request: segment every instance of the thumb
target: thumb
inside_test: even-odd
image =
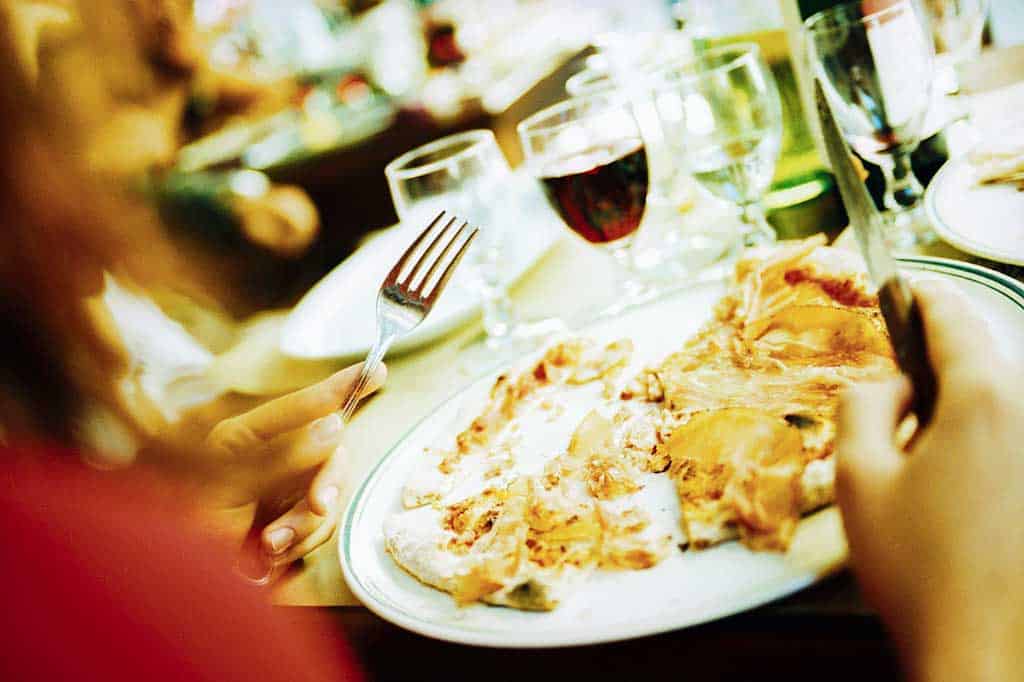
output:
[[[896,447],[894,441],[895,431],[907,409],[912,393],[909,381],[902,377],[884,383],[864,384],[853,387],[843,394],[839,403],[836,443],[836,494],[845,519],[848,514],[856,515],[860,512],[875,507],[880,493],[893,479],[903,466],[903,457]]]

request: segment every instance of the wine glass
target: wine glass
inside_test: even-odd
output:
[[[920,210],[923,187],[912,171],[910,154],[918,145],[929,103],[933,72],[932,42],[915,10],[912,0],[900,0],[875,13],[864,13],[867,3],[853,2],[839,5],[809,17],[805,23],[813,67],[846,140],[857,154],[880,167],[885,177],[884,205],[892,219],[888,239],[893,246],[905,248],[935,239]]]
[[[491,131],[479,129],[447,136],[402,154],[386,166],[385,173],[396,210],[402,223],[417,226],[427,223],[442,210],[462,217],[480,229],[479,237],[469,253],[473,280],[481,295],[484,328],[490,342],[497,342],[514,332],[517,325],[499,264],[505,229],[509,188],[513,186],[511,170]]]
[[[636,279],[630,249],[646,208],[649,179],[647,155],[629,99],[616,91],[565,100],[533,114],[518,124],[517,129],[528,170],[539,180],[551,205],[570,229],[588,242],[606,247],[619,263],[621,272],[626,273],[622,284],[627,298],[609,313],[646,299],[650,294]]]
[[[773,76],[761,58],[758,45],[750,43],[739,43],[702,51],[694,60],[668,66],[657,76],[655,103],[667,142],[700,184],[715,196],[738,204],[742,212],[744,245],[751,246],[774,242],[777,234],[766,219],[762,198],[772,179],[781,146],[783,128],[780,95]]]
[[[675,187],[676,175],[673,161],[664,146],[662,134],[650,90],[647,85],[652,67],[646,70],[638,66],[634,72],[630,83],[625,83],[612,72],[587,68],[568,78],[565,84],[566,93],[572,98],[611,93],[616,90],[623,91],[630,97],[634,116],[643,140],[649,166],[650,182],[648,201],[652,203],[656,200],[668,202],[673,194],[678,194]]]
[[[737,241],[734,231],[718,229],[701,219],[682,219],[681,214],[693,206],[696,198],[696,186],[672,148],[667,143],[655,102],[653,86],[661,70],[669,63],[679,61],[678,50],[672,50],[659,61],[633,65],[632,70],[618,78],[608,70],[589,67],[573,75],[566,81],[565,88],[571,98],[620,90],[630,91],[633,109],[647,152],[650,180],[645,219],[661,237],[654,246],[634,255],[648,273],[657,271],[661,286],[675,286],[722,261],[734,251]],[[652,282],[649,274],[645,281]]]
[[[989,0],[920,0],[920,4],[925,14],[931,33],[936,54],[936,85],[947,95],[957,95],[960,90],[956,69],[958,65],[977,57],[980,53],[983,29],[988,12]]]

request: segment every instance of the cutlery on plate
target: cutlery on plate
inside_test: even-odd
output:
[[[922,428],[929,422],[933,414],[937,391],[936,377],[929,361],[920,310],[905,279],[899,274],[896,263],[885,244],[881,223],[882,219],[854,165],[848,148],[825,96],[820,81],[815,82],[815,95],[827,154],[859,247],[871,277],[878,289],[879,304],[895,353],[899,367],[911,380],[914,392],[912,407]]]
[[[378,291],[376,311],[376,340],[368,354],[356,383],[339,414],[346,423],[353,413],[360,396],[390,347],[397,339],[413,330],[425,319],[446,287],[469,246],[480,231],[453,215],[443,227],[438,228],[448,214],[443,210],[407,249],[388,274]]]

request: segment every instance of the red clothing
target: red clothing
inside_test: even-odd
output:
[[[0,448],[0,540],[4,547],[0,564],[0,679],[7,681],[34,680],[203,680],[227,682],[363,679],[345,642],[320,612],[298,609],[286,611],[268,605],[265,594],[239,580],[232,571],[233,558],[227,549],[186,526],[172,490],[145,477],[95,473],[78,464],[76,459],[36,449],[29,454]]]

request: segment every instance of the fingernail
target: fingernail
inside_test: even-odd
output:
[[[235,572],[250,584],[257,586],[266,586],[274,579],[277,568],[273,560],[262,553],[247,553],[240,558],[235,566]]]
[[[294,530],[290,528],[284,527],[276,529],[268,534],[266,538],[272,553],[277,555],[287,549],[291,544],[295,536]]]
[[[331,414],[320,419],[315,422],[312,427],[313,437],[320,442],[329,443],[336,440],[342,429],[343,424],[339,415],[335,414]]]
[[[329,509],[333,508],[335,502],[339,496],[339,492],[338,488],[334,486],[330,486],[321,493],[318,498],[321,504],[325,509]]]

